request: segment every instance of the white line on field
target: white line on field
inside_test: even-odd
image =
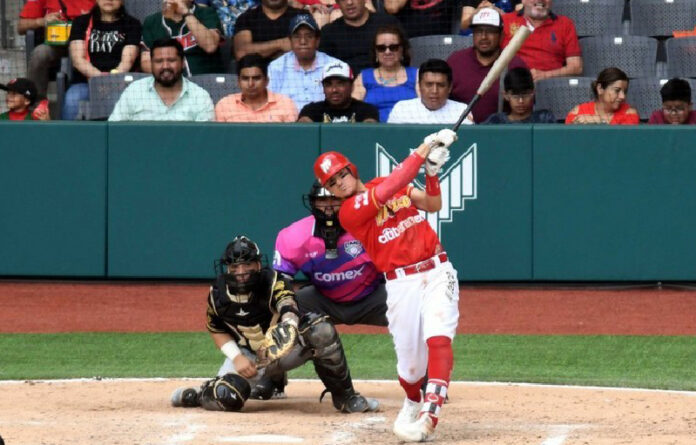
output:
[[[623,387],[611,387],[593,386],[545,384],[518,382],[491,382],[469,381],[452,381],[451,384],[461,384],[469,386],[495,386],[557,388],[583,389],[615,391],[640,392],[649,392],[684,395],[694,397],[696,397],[696,391],[669,390]],[[198,381],[203,382],[211,377],[192,377],[170,378],[157,377],[155,378],[107,378],[98,377],[94,378],[56,379],[46,379],[0,380],[0,385],[6,385],[30,383],[64,383],[87,382],[101,382],[105,383],[116,382],[144,382],[189,381]],[[362,383],[396,383],[396,380],[390,380],[378,379],[374,380],[358,379],[353,379],[353,382]],[[307,382],[319,382],[319,379],[290,379],[290,381]]]
[[[575,427],[568,425],[556,425],[551,428],[550,432],[550,436],[543,441],[540,445],[562,445],[566,440],[568,435]]]

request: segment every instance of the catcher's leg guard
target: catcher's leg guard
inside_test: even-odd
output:
[[[247,380],[237,374],[229,373],[211,380],[204,383],[201,389],[200,403],[203,408],[207,410],[222,411],[240,411],[244,405],[245,401],[249,398],[251,389]]]
[[[284,389],[287,383],[287,375],[284,371],[283,373],[271,376],[264,376],[255,383],[251,389],[250,397],[248,398],[261,400],[278,399],[286,398],[284,391]]]
[[[334,407],[345,413],[372,411],[378,411],[379,403],[374,399],[367,399],[356,392],[353,385],[342,344],[333,324],[328,321],[328,317],[312,313],[306,313],[300,321],[300,332],[305,343],[312,348],[314,354],[313,361],[317,374],[327,389],[321,395],[320,400],[327,391],[331,393]]]

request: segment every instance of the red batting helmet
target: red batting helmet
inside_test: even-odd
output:
[[[347,157],[340,153],[335,151],[330,151],[320,155],[316,160],[314,164],[314,172],[317,179],[321,185],[325,185],[329,179],[343,169],[349,167],[351,174],[358,179],[357,170],[355,166]]]

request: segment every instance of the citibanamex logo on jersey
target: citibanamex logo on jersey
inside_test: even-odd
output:
[[[465,201],[477,199],[477,144],[473,143],[459,156],[445,165],[439,177],[441,185],[442,201],[442,208],[439,212],[433,213],[421,212],[422,217],[426,219],[436,233],[441,236],[442,225],[453,221],[455,212],[465,211]],[[385,147],[378,143],[375,148],[376,160],[376,176],[386,176],[400,163],[390,154]],[[424,184],[416,178],[415,183],[418,188],[425,189]],[[452,158],[456,155],[457,148],[452,149]],[[383,233],[385,240],[391,236]]]

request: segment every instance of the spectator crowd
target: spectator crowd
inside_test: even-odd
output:
[[[0,119],[21,120],[49,120],[47,87],[62,58],[70,58],[70,80],[57,116],[62,120],[86,119],[82,109],[101,97],[90,97],[90,79],[136,72],[148,75],[135,81],[124,80],[109,121],[138,120],[245,122],[361,122],[449,124],[456,121],[505,47],[522,25],[533,30],[501,77],[480,99],[465,124],[553,123],[580,124],[640,124],[640,113],[626,101],[631,80],[621,66],[608,66],[597,74],[585,101],[558,115],[535,106],[538,83],[546,79],[583,76],[582,49],[573,19],[552,11],[552,0],[446,0],[425,2],[414,0],[162,0],[160,10],[140,20],[130,15],[123,0],[27,0],[19,18],[18,33],[45,33],[47,39],[33,48],[28,59],[27,78],[18,78],[5,85],[7,111]],[[672,77],[659,90],[663,106],[644,119],[653,124],[689,124],[695,121],[689,81]],[[470,35],[471,45],[412,66],[412,40],[426,35],[451,36]],[[214,102],[206,85],[196,83],[197,75],[224,75],[231,59],[237,83],[221,98]],[[67,24],[71,26],[61,39],[59,30]]]

